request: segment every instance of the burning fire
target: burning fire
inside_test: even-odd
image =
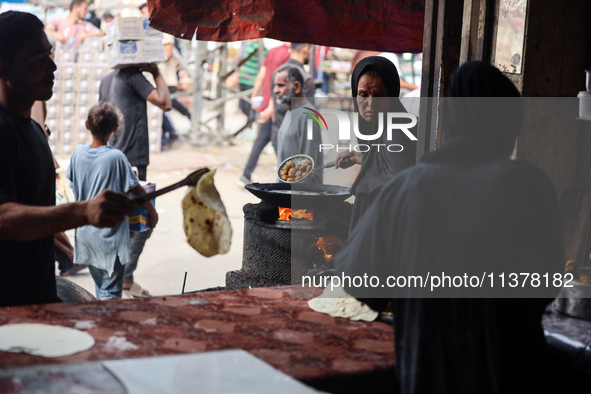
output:
[[[324,259],[327,263],[331,263],[334,259],[334,258],[338,251],[342,248],[344,244],[344,240],[341,239],[334,235],[329,235],[325,237],[320,237],[316,243],[316,247],[322,252],[324,253]]]
[[[297,220],[313,220],[313,210],[300,209],[298,210],[293,210],[289,208],[279,207],[279,220],[291,221],[292,219]]]

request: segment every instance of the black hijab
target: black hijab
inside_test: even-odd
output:
[[[499,158],[507,158],[512,152],[522,120],[522,106],[519,93],[514,84],[495,67],[487,63],[479,61],[473,61],[464,64],[452,74],[444,99],[442,116],[446,142],[442,148],[425,156],[422,161],[427,162],[466,163],[476,164]]]
[[[400,171],[415,164],[416,152],[416,142],[410,140],[400,131],[394,131],[392,140],[387,140],[386,129],[386,114],[382,114],[384,129],[381,137],[374,141],[358,141],[362,144],[398,144],[403,146],[402,152],[393,153],[381,149],[379,153],[374,147],[368,152],[363,154],[362,167],[351,189],[352,193],[356,195],[373,193]],[[353,70],[351,82],[353,101],[360,133],[365,134],[375,134],[379,126],[379,122],[367,122],[359,113],[359,108],[356,100],[359,80],[364,73],[370,70],[375,71],[383,82],[389,97],[389,112],[407,112],[398,98],[400,93],[400,77],[394,64],[386,58],[379,56],[370,56],[359,61]],[[411,129],[412,133],[416,135],[416,131]]]
[[[359,80],[362,75],[367,69],[374,69],[380,77],[388,93],[388,97],[399,97],[400,93],[400,78],[397,70],[394,64],[386,58],[381,56],[370,56],[359,61],[353,70],[351,84],[353,98],[357,97],[358,86]],[[358,108],[356,100],[354,100],[355,111],[358,112]]]

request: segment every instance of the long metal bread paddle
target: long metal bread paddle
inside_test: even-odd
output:
[[[184,186],[195,186],[200,178],[206,173],[210,171],[208,167],[204,167],[193,172],[188,175],[187,177],[180,181],[164,188],[159,190],[138,196],[133,198],[138,205],[142,205],[146,202],[169,192],[177,189]]]

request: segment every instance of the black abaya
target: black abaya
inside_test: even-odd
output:
[[[401,130],[393,132],[391,140],[387,140],[385,130],[378,139],[367,144],[380,144],[384,146],[395,144],[402,146],[402,152],[386,152],[383,147],[379,152],[374,146],[369,152],[363,154],[361,169],[351,189],[352,194],[356,196],[355,204],[353,208],[350,228],[352,229],[378,193],[380,188],[402,170],[415,164],[416,152],[416,142],[411,141]],[[355,111],[358,118],[359,130],[362,134],[370,135],[375,134],[379,126],[378,122],[367,122],[359,114],[359,108],[356,100],[359,80],[364,72],[371,69],[379,75],[388,93],[389,99],[389,112],[407,112],[398,98],[400,93],[400,79],[396,68],[390,60],[380,56],[369,56],[358,62],[352,74],[351,84]],[[384,119],[383,126],[388,123]]]
[[[563,269],[564,255],[558,206],[552,182],[542,170],[529,163],[508,160],[519,126],[520,108],[514,105],[509,124],[497,113],[484,111],[478,100],[449,102],[443,124],[456,129],[448,131],[449,144],[427,156],[420,164],[402,172],[386,185],[361,219],[335,261],[338,275],[363,276],[413,275],[430,269],[434,274],[449,270],[472,270],[480,272],[559,272]],[[396,366],[401,393],[546,393],[545,344],[540,318],[549,299],[500,299],[480,298],[476,297],[461,299],[393,298]],[[463,94],[516,97],[517,91],[504,76],[490,65],[478,62],[463,66],[453,76],[450,94]],[[347,291],[376,309],[383,305],[384,289],[346,286]],[[471,114],[480,110],[478,122],[487,122],[483,127],[471,121]],[[481,91],[461,92],[464,85],[482,87]]]

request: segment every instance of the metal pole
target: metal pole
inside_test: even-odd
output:
[[[192,118],[190,143],[195,146],[199,145],[201,133],[200,131],[201,127],[202,106],[203,94],[202,90],[203,84],[203,69],[202,65],[203,59],[203,53],[206,46],[206,41],[198,41],[194,38],[196,42],[196,47],[194,48],[195,70],[193,77],[194,83],[192,97],[193,95]]]
[[[316,56],[316,46],[311,44],[310,49],[311,52],[309,60],[309,65],[310,75],[311,75],[314,82],[315,83],[316,83],[317,77],[317,71],[315,66]]]
[[[218,82],[216,86],[216,99],[222,98],[225,94],[223,87],[226,81],[222,79],[222,75],[226,74],[227,54],[227,44],[223,44],[219,49],[218,54],[219,65],[218,76]],[[224,135],[223,131],[225,126],[225,100],[223,100],[217,108],[219,114],[217,117],[217,129],[219,135]]]

